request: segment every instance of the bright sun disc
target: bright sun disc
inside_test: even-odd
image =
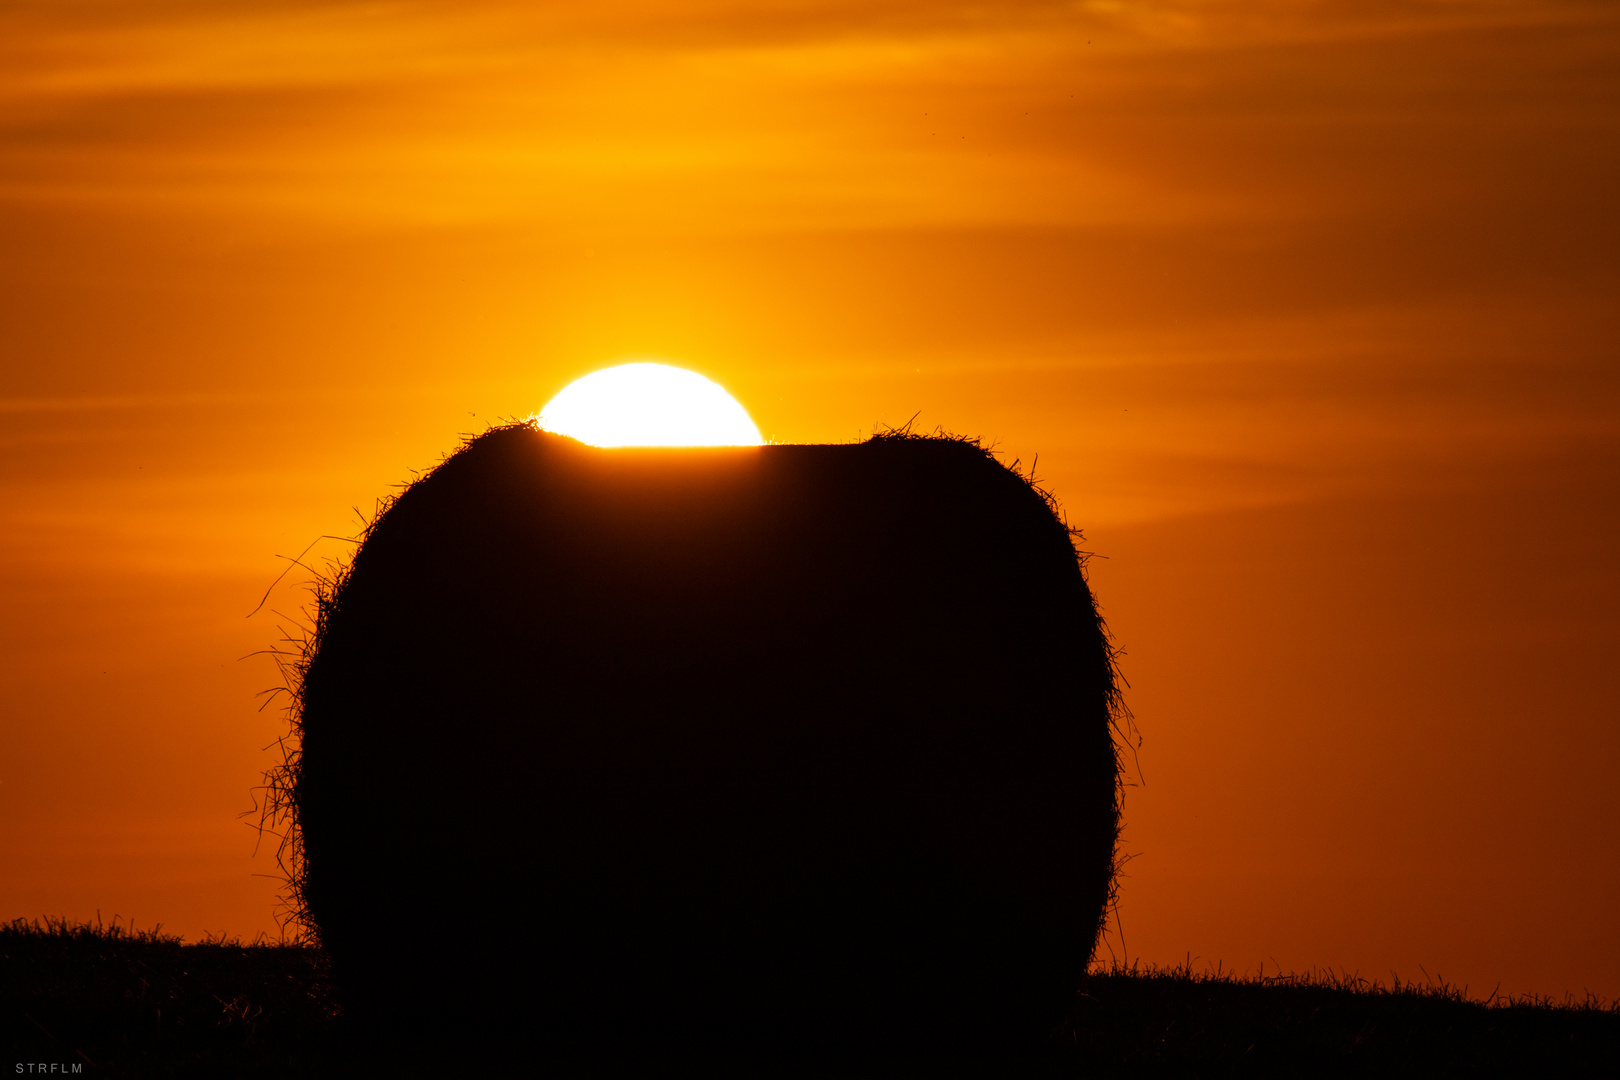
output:
[[[691,371],[656,363],[631,363],[598,371],[572,382],[545,405],[538,418],[541,428],[599,447],[760,445],[765,441],[743,407],[719,385]]]

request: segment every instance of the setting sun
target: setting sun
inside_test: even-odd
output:
[[[601,370],[576,380],[555,396],[541,411],[538,424],[545,429],[599,447],[640,446],[715,446],[763,444],[763,438],[743,407],[716,383],[694,372],[659,363],[632,363]]]

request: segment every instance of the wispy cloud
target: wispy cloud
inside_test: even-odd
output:
[[[663,3],[643,1],[590,5],[327,3],[13,5],[0,11],[0,199],[232,214],[243,211],[353,222],[535,221],[556,228],[749,228],[1223,220],[1319,199],[1332,184],[1299,157],[1335,154],[1275,125],[1384,126],[1506,102],[1529,81],[1490,40],[1455,41],[1516,27],[1545,35],[1576,22],[1607,44],[1617,31],[1602,5],[1487,2],[1241,3]],[[1296,174],[1262,191],[1244,158],[1256,149]],[[1540,96],[1559,106],[1570,70],[1540,71]],[[1168,127],[1190,121],[1231,146],[1191,145]],[[1394,64],[1369,81],[1366,41]]]

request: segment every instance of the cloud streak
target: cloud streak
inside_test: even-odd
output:
[[[1425,160],[1423,144],[1437,132],[1480,159],[1516,124],[1611,127],[1617,83],[1600,62],[1614,51],[1618,24],[1597,5],[1459,4],[1009,4],[608,4],[581,11],[491,3],[465,5],[300,3],[142,7],[88,3],[59,8],[14,7],[1,15],[0,197],[16,205],[67,204],[198,214],[239,212],[400,226],[514,220],[561,228],[712,229],[1189,223],[1322,210],[1325,203],[1377,201],[1378,189],[1451,193],[1470,182]]]

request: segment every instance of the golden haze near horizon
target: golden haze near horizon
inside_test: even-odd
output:
[[[0,916],[116,914],[190,934],[275,932],[271,851],[237,820],[285,722],[253,696],[278,680],[262,655],[305,602],[291,578],[245,619],[285,562],[319,535],[351,535],[376,498],[497,417],[529,415],[576,376],[625,360],[658,359],[714,378],[774,441],[840,441],[906,419],[992,440],[1054,491],[1094,552],[1090,576],[1119,644],[1144,742],[1126,807],[1128,867],[1111,952],[1149,960],[1440,976],[1478,991],[1620,994],[1620,809],[1617,341],[1620,19],[1610,4],[1545,2],[735,3],[459,4],[292,2],[125,4],[90,0],[0,8],[0,588],[6,618],[0,660]]]

